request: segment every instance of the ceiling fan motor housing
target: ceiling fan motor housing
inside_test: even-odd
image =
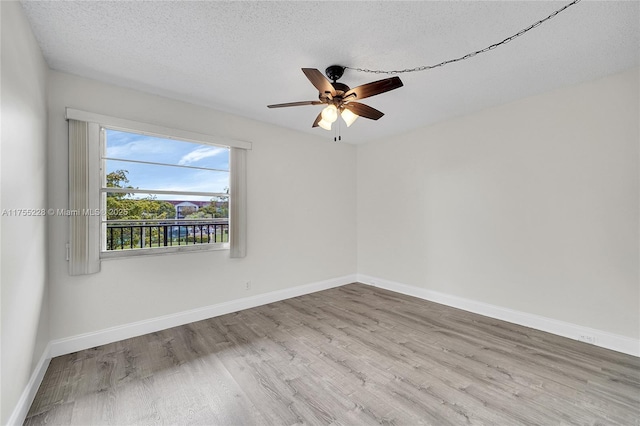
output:
[[[335,83],[338,80],[342,77],[343,73],[344,73],[345,67],[337,65],[333,65],[326,68],[325,73],[327,77]]]
[[[319,93],[319,98],[323,103],[332,104],[337,105],[335,106],[340,106],[344,100],[344,94],[350,90],[350,87],[345,84],[337,82],[331,83],[335,90],[335,96],[333,96],[329,93]]]

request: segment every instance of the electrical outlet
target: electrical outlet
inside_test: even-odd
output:
[[[587,334],[582,334],[580,335],[579,336],[579,340],[587,343],[594,344],[595,344],[596,340],[595,336]]]
[[[251,281],[246,281],[245,285],[245,289],[248,290],[252,289],[251,288]]]

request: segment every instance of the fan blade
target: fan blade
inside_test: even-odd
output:
[[[319,105],[323,103],[319,101],[299,101],[301,102],[296,102],[277,104],[270,105],[266,106],[269,108],[273,108],[290,107],[294,106],[315,105]]]
[[[347,100],[348,97],[355,94],[355,98],[359,100],[393,90],[403,86],[403,84],[399,77],[393,77],[389,78],[362,85],[350,90],[344,94],[343,99]]]
[[[318,127],[318,123],[322,120],[322,113],[323,112],[319,113],[314,122],[311,128]]]
[[[362,117],[374,120],[377,120],[382,117],[384,113],[369,106],[361,103],[355,102],[350,102],[343,105],[345,109],[349,110],[355,114]]]
[[[330,82],[319,70],[310,68],[302,68],[302,70],[307,77],[310,81],[318,90],[321,94],[330,93],[333,98],[336,94],[335,90]]]

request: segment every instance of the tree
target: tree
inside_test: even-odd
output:
[[[125,186],[123,185],[129,183],[128,175],[128,171],[119,169],[115,171],[108,173],[106,177],[107,183],[107,188],[129,188],[134,189],[131,185]],[[106,197],[121,199],[127,196],[129,196],[132,194],[124,193],[108,193]]]
[[[202,207],[196,212],[188,218],[229,218],[229,196],[219,196],[211,199],[209,205]],[[225,186],[225,191],[228,195],[229,191],[229,188]]]
[[[152,195],[142,198],[135,199],[133,193],[107,193],[107,220],[114,220],[175,219],[175,208],[170,202],[158,200]],[[131,242],[137,248],[141,241],[148,241],[152,245],[160,240],[160,227],[145,228],[141,227],[131,227],[128,236],[125,231],[126,225],[113,235],[116,246],[120,245],[124,247]],[[114,188],[126,188],[135,189],[129,185],[128,170],[117,170],[107,174],[107,187]],[[111,246],[112,233],[107,233],[107,245]]]
[[[133,193],[107,193],[107,220],[124,219],[171,219],[175,217],[175,209],[173,205],[165,201],[157,200],[151,195],[142,199],[132,199]],[[127,185],[129,182],[127,170],[117,170],[107,174],[107,187],[116,188],[127,188],[134,189],[134,187]]]
[[[182,206],[180,209],[180,215],[185,218],[191,216],[196,213],[196,208],[191,206]]]

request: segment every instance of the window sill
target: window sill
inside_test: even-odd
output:
[[[158,256],[178,254],[211,251],[230,250],[229,243],[223,243],[221,244],[210,244],[204,245],[164,247],[156,248],[135,249],[112,251],[101,252],[99,257],[103,260],[129,258],[141,256]]]

